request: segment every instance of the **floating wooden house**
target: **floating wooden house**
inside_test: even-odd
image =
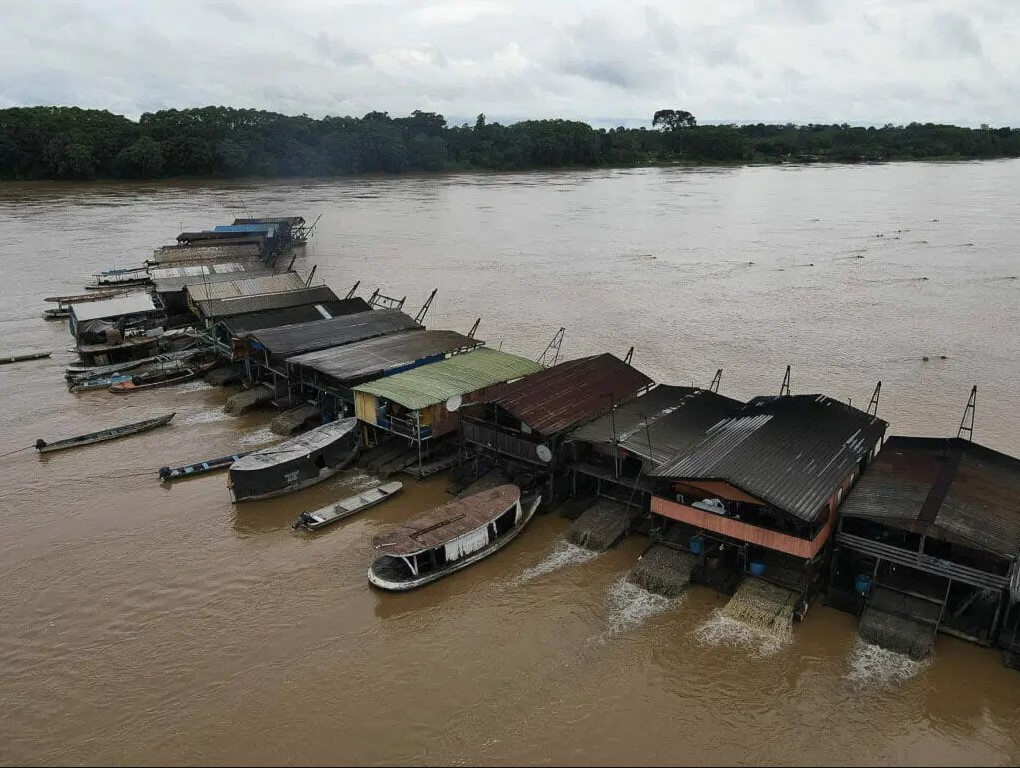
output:
[[[633,398],[653,384],[650,378],[613,355],[607,353],[561,363],[509,385],[495,397],[466,411],[461,422],[462,439],[467,450],[484,452],[488,460],[511,471],[535,472],[550,482],[549,500],[555,500],[553,481],[559,468],[572,459],[571,453],[562,451],[563,444],[572,430],[610,411],[617,405]]]
[[[505,383],[516,380],[542,370],[542,366],[531,360],[488,348],[480,348],[354,387],[355,413],[365,424],[406,438],[419,449],[419,457],[427,456],[435,439],[456,431],[459,416],[456,412],[460,405],[477,402],[493,397]]]
[[[206,281],[188,284],[184,288],[188,305],[193,311],[197,310],[198,303],[213,300],[252,297],[298,290],[306,287],[304,279],[296,272],[273,273],[252,277],[236,276],[232,279],[216,282]]]
[[[650,472],[675,456],[687,453],[699,444],[713,425],[736,414],[745,403],[708,390],[692,387],[659,385],[638,397],[622,403],[608,413],[572,431],[567,438],[572,450],[573,495],[606,496],[629,503],[636,503],[647,511],[651,488]]]
[[[893,436],[888,440],[841,510],[828,597],[830,603],[861,616],[861,634],[866,640],[918,657],[929,652],[938,631],[988,646],[999,645],[1006,650],[1008,662],[1016,663],[1020,649],[1020,568],[1017,561],[1020,544],[1020,460],[960,438],[953,439]]]
[[[832,536],[841,503],[878,452],[887,424],[883,420],[821,394],[753,398],[737,414],[710,427],[704,440],[653,470],[651,474],[662,482],[651,500],[651,512],[657,517],[662,537],[684,543],[702,562],[693,579],[731,593],[746,572],[797,593],[801,614],[821,586],[823,558]]]
[[[343,411],[347,402],[353,405],[355,398],[353,389],[356,385],[440,361],[449,356],[471,351],[481,346],[483,342],[451,330],[427,330],[419,329],[396,333],[289,357],[286,361],[287,375],[292,387],[304,398],[313,398],[324,404],[327,410]],[[373,310],[379,312],[397,310]]]
[[[339,300],[337,296],[329,287],[323,285],[307,288],[303,288],[245,296],[236,296],[198,300],[193,303],[196,313],[208,327],[223,319],[242,315],[247,315],[286,308],[317,305]]]
[[[222,346],[225,354],[230,356],[234,339],[239,339],[247,334],[263,329],[304,323],[367,311],[371,309],[366,300],[356,297],[323,302],[225,317],[215,323],[212,330],[214,338],[218,346]]]
[[[185,264],[163,267],[150,267],[149,272],[154,292],[169,314],[174,315],[190,315],[186,287],[195,284],[206,284],[237,281],[242,278],[266,277],[275,274],[258,259],[238,262],[204,262],[196,264]]]
[[[155,304],[151,295],[143,290],[116,296],[98,301],[71,304],[69,308],[69,331],[77,342],[107,342],[106,334],[108,330],[115,330],[122,335],[126,329],[134,327],[145,328],[154,327],[164,315],[163,309]]]
[[[206,262],[228,262],[245,261],[253,259],[262,261],[262,251],[258,243],[251,243],[236,245],[217,245],[214,240],[201,246],[193,246],[181,245],[165,246],[154,250],[151,263],[160,266],[172,266],[177,264],[188,263],[192,264]]]

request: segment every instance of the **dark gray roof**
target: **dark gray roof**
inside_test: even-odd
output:
[[[372,310],[370,305],[363,298],[357,297],[319,303],[239,315],[225,318],[220,322],[234,336],[238,336],[261,329],[309,322]]]
[[[618,406],[612,413],[604,415],[572,432],[569,438],[579,441],[609,445],[616,444],[630,452],[657,465],[696,446],[705,438],[707,430],[722,419],[732,416],[743,407],[744,403],[710,391],[689,387],[660,385],[641,396]]]
[[[472,349],[484,343],[450,330],[417,330],[399,333],[295,356],[287,359],[288,366],[299,366],[333,378],[342,383],[357,382],[383,375],[427,358],[441,356],[455,351]]]
[[[842,516],[869,518],[887,525],[993,552],[1007,558],[1015,558],[1020,547],[1020,460],[962,439],[891,436],[842,506]]]
[[[216,319],[230,316],[337,300],[336,294],[327,286],[315,286],[315,287],[257,295],[205,300],[196,302],[200,315],[209,319]]]
[[[423,329],[410,316],[397,309],[377,309],[334,318],[262,329],[249,334],[253,347],[266,349],[271,355],[285,357],[347,344],[399,332]]]
[[[812,522],[817,520],[826,502],[849,475],[859,460],[871,451],[888,426],[885,421],[823,395],[797,395],[780,397],[755,397],[736,414],[709,429],[706,439],[693,449],[680,454],[653,471],[656,476],[681,480],[722,480],[803,521]]]

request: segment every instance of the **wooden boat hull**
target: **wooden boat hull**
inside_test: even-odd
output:
[[[139,391],[178,384],[186,382],[194,379],[200,374],[195,369],[188,372],[155,381],[143,383],[136,383],[132,380],[112,384],[109,388],[109,391],[119,394],[127,394]]]
[[[49,443],[41,439],[37,440],[35,446],[40,453],[48,453],[116,439],[146,431],[166,425],[174,418],[175,412],[163,416],[113,428],[103,430]]]
[[[19,354],[0,356],[0,364],[9,364],[40,359],[51,357],[52,351],[41,351],[39,352],[34,352]]]
[[[86,379],[70,384],[69,391],[74,392],[91,391],[103,389],[108,389],[113,385],[130,381],[132,376],[120,374],[112,374],[114,375],[100,377],[90,380]]]
[[[255,501],[273,498],[302,490],[317,484],[330,478],[349,466],[356,457],[356,450],[343,462],[333,467],[328,466],[319,470],[319,475],[307,478],[290,485],[261,493],[250,495],[238,495],[233,485],[228,483],[228,487],[232,502],[237,503],[248,501]]]
[[[327,424],[268,448],[256,451],[230,467],[228,478],[228,486],[232,501],[239,503],[244,501],[267,499],[301,490],[326,480],[348,466],[356,458],[360,445],[358,421],[352,417]]]
[[[511,530],[485,547],[439,570],[417,577],[399,580],[387,577],[378,567],[382,562],[392,559],[388,555],[378,558],[368,570],[368,580],[371,585],[387,591],[406,591],[419,588],[465,568],[493,554],[506,546],[517,537],[534,516],[542,499],[540,495],[525,506],[525,502],[522,498],[523,515],[520,522]]]
[[[48,309],[43,312],[43,318],[47,320],[61,320],[69,317],[70,312],[69,309],[61,308],[57,308],[53,309]]]
[[[223,469],[227,469],[231,464],[249,454],[250,452],[241,453],[177,467],[162,467],[159,471],[160,480],[164,482],[177,479],[182,479]]]
[[[334,523],[352,516],[377,505],[398,494],[403,489],[403,484],[398,481],[381,484],[359,494],[342,500],[336,503],[312,512],[303,512],[293,524],[295,530],[302,528],[311,531],[318,530]]]

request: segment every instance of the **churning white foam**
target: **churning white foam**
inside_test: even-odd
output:
[[[709,646],[725,646],[748,649],[754,657],[765,657],[773,655],[792,640],[792,628],[786,631],[779,628],[757,626],[726,616],[722,609],[716,609],[708,620],[694,631],[694,635],[701,644]]]
[[[537,564],[523,571],[516,581],[521,583],[533,580],[570,565],[585,563],[597,557],[600,553],[576,545],[559,538],[545,558]]]
[[[887,687],[901,683],[914,677],[927,667],[931,660],[916,660],[904,655],[867,642],[857,636],[850,654],[850,670],[846,678],[856,687]]]
[[[619,634],[639,627],[655,616],[677,607],[685,600],[685,595],[671,598],[650,592],[630,581],[624,576],[615,581],[608,590],[606,602],[608,608],[606,621],[607,629],[593,639],[593,643],[600,644]]]
[[[239,441],[242,444],[248,446],[263,445],[271,443],[281,439],[280,436],[273,432],[269,426],[253,431],[241,437]]]
[[[229,420],[234,418],[219,409],[209,409],[211,410],[202,411],[191,414],[181,420],[182,425],[195,425],[199,424],[212,423]]]
[[[211,385],[201,380],[194,380],[180,384],[173,387],[173,392],[185,394],[212,389]]]

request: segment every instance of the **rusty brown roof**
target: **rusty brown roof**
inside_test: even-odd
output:
[[[963,439],[892,436],[886,441],[879,454],[859,480],[841,508],[842,516],[871,518],[890,526],[925,534],[929,537],[962,543],[1009,558],[1016,557],[1020,541],[1020,460]]]
[[[378,535],[373,540],[373,547],[380,551],[393,556],[407,556],[440,546],[460,536],[482,527],[493,521],[517,502],[520,497],[519,486],[506,484],[452,501]]]
[[[538,433],[549,436],[585,423],[610,410],[615,405],[628,400],[653,383],[650,378],[611,354],[604,354],[564,362],[508,385],[496,403]]]

